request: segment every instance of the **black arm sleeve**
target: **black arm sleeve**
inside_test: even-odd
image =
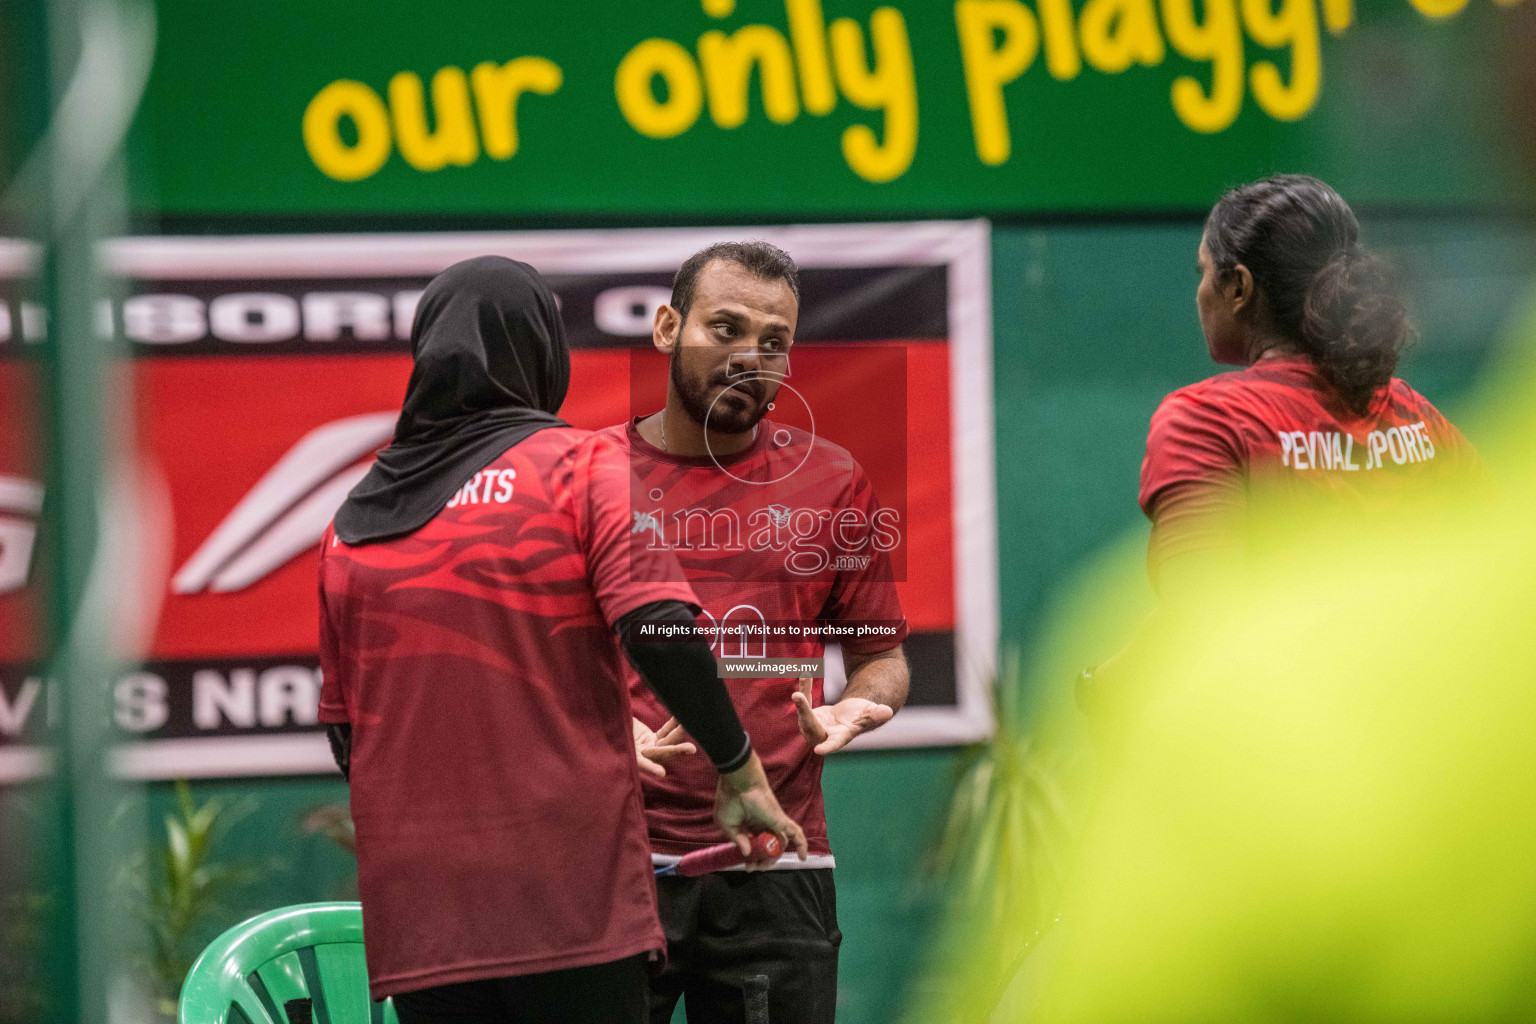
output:
[[[747,762],[753,751],[725,687],[716,674],[716,664],[707,642],[700,636],[680,640],[697,630],[695,614],[687,605],[675,599],[649,603],[623,616],[615,626],[628,658],[650,688],[703,750],[720,773],[735,771]],[[671,628],[675,636],[649,639],[646,633]]]
[[[350,761],[352,741],[352,732],[350,723],[327,723],[326,729],[333,755],[338,767],[345,778],[349,781]]]

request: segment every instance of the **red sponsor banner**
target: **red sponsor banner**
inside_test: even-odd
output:
[[[458,259],[494,252],[525,260],[546,274],[559,297],[573,347],[572,385],[561,416],[577,427],[598,429],[655,411],[664,403],[668,362],[649,346],[649,317],[666,297],[670,271],[691,252],[723,237],[766,237],[788,248],[802,267],[802,311],[790,383],[770,415],[848,448],[903,524],[900,551],[893,553],[899,595],[912,627],[913,703],[869,745],[941,743],[969,740],[989,729],[984,696],[974,685],[995,644],[996,590],[992,541],[990,376],[972,372],[978,359],[989,366],[986,227],[972,223],[716,231],[654,230],[476,235],[319,236],[124,240],[110,245],[107,259],[128,283],[111,321],[131,350],[138,455],[162,478],[171,505],[170,576],[145,665],[117,682],[115,715],[125,738],[117,766],[137,778],[328,771],[328,754],[317,726],[317,541],[340,502],[390,436],[410,369],[409,324],[420,289],[434,273]],[[13,711],[35,673],[23,651],[8,650],[0,696]],[[0,465],[0,484],[32,468]],[[973,444],[984,428],[984,451],[957,446],[960,432]],[[0,594],[0,615],[16,615],[13,596]],[[0,361],[14,378],[22,363]]]
[[[294,451],[306,457],[293,463],[293,486],[283,497],[324,486],[313,479],[332,457],[317,450],[328,441],[333,452],[353,454],[335,472],[361,469],[387,440],[411,366],[409,355],[153,358],[136,361],[134,376],[140,453],[161,469],[174,503],[173,560],[178,572],[164,600],[151,652],[154,660],[290,654],[315,649],[317,551],[312,541],[292,555],[285,544],[272,547],[266,557],[250,558],[252,538],[243,537],[201,573],[196,559],[230,514]],[[914,631],[954,630],[954,603],[946,343],[906,342],[893,351],[905,357],[906,438],[882,437],[867,420],[877,410],[847,399],[850,389],[879,389],[879,382],[818,372],[817,363],[847,362],[849,370],[869,367],[869,359],[837,359],[829,346],[796,353],[796,385],[815,414],[816,434],[851,449],[884,500],[904,505],[906,573],[898,571],[898,594]],[[560,415],[575,426],[595,430],[660,408],[665,399],[666,361],[658,352],[641,367],[628,349],[584,349],[572,354],[573,389]],[[795,403],[785,401],[773,418],[809,428]],[[293,507],[272,502],[266,526]],[[359,427],[350,434],[333,428],[350,421]],[[316,452],[305,453],[304,439],[313,438]],[[373,416],[374,430],[359,421]]]
[[[43,490],[37,430],[39,414],[35,366],[23,360],[0,361],[0,662],[25,662],[36,658],[39,648],[41,587],[27,585],[33,581],[36,556],[36,529],[42,505]]]

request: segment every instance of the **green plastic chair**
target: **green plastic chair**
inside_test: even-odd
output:
[[[375,1003],[369,999],[360,903],[330,902],[297,905],[270,911],[234,926],[213,941],[195,961],[183,986],[179,1007],[179,1024],[288,1024],[283,1008],[285,1001],[302,998],[312,999],[314,1024],[399,1024],[391,1002]]]

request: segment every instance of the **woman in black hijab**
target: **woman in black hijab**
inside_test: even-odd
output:
[[[695,629],[696,604],[670,551],[635,550],[629,535],[629,472],[620,452],[557,418],[569,381],[569,355],[554,296],[532,267],[501,257],[481,257],[449,267],[423,292],[412,334],[414,365],[394,439],[337,513],[321,561],[321,716],[351,787],[371,989],[376,1000],[392,995],[401,1024],[441,1020],[642,1022],[647,1008],[645,958],[665,943],[656,914],[619,646],[720,771],[716,818],[745,855],[753,832],[770,831],[804,854],[805,835],[780,809],[720,680],[706,639],[660,642],[653,637]]]
[[[335,517],[335,536],[353,545],[413,532],[437,514],[468,479],[525,437],[548,427],[567,425],[556,414],[565,398],[569,382],[569,351],[555,298],[539,274],[525,263],[487,255],[457,263],[431,280],[418,305],[411,337],[414,366],[392,445],[381,451],[369,473],[353,489]]]

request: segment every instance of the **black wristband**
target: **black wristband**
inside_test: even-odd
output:
[[[714,766],[719,773],[723,775],[736,771],[747,764],[753,753],[749,738],[746,738],[738,756],[725,764],[715,762]]]

